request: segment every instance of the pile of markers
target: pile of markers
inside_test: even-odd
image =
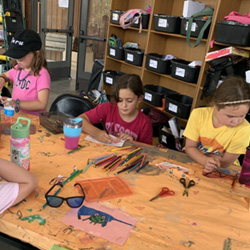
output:
[[[130,173],[132,171],[136,171],[137,173],[146,166],[149,162],[150,161],[146,161],[147,154],[146,153],[142,153],[142,149],[138,146],[131,146],[127,147],[124,147],[112,150],[112,151],[116,151],[132,149],[134,150],[132,152],[126,153],[120,155],[116,153],[114,153],[94,158],[92,160],[95,167],[100,167],[109,172],[113,171],[118,170],[117,174],[124,172]]]

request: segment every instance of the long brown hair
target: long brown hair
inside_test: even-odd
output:
[[[38,50],[40,51],[34,51],[30,52],[33,53],[34,57],[31,64],[31,69],[34,76],[38,76],[40,71],[42,67],[46,68],[49,73],[47,62],[45,57],[45,53],[43,49]],[[17,66],[17,61],[13,59],[11,61],[11,65],[13,68],[16,64]],[[18,70],[21,70],[20,66],[19,68],[18,66]]]

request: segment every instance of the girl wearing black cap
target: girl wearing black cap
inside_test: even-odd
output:
[[[4,54],[12,59],[12,69],[0,75],[0,91],[8,80],[13,83],[12,96],[12,101],[15,106],[16,112],[20,111],[32,114],[37,115],[41,112],[45,112],[48,103],[51,79],[48,71],[47,64],[44,53],[42,49],[42,43],[39,35],[34,30],[25,29],[15,34],[11,41],[9,49]],[[6,101],[7,97],[1,97],[0,99],[4,105]]]

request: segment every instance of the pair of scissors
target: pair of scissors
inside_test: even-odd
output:
[[[183,197],[184,195],[188,196],[188,192],[189,188],[195,185],[195,182],[192,180],[189,181],[188,185],[186,185],[186,179],[185,178],[181,178],[180,181],[181,184],[182,182],[182,186],[183,185],[185,189],[184,188]]]
[[[149,200],[152,201],[158,198],[167,196],[171,196],[175,195],[175,192],[171,190],[168,189],[170,188],[164,187],[163,187],[160,193],[151,199]]]

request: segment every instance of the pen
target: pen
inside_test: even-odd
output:
[[[68,154],[70,154],[80,150],[81,149],[85,147],[84,145],[80,147],[79,147],[68,152]]]

